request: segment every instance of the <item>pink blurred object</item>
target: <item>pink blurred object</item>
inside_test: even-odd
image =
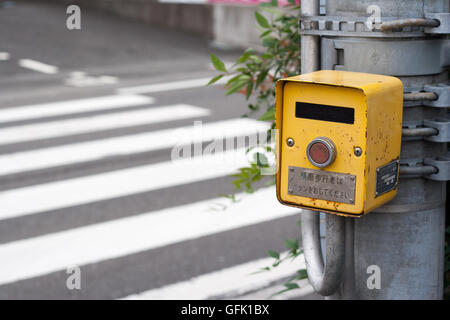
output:
[[[206,0],[207,3],[216,3],[227,4],[246,5],[257,5],[261,3],[268,2],[272,2],[269,0]],[[285,6],[291,4],[286,0],[278,0],[279,7],[280,6]],[[300,4],[300,0],[295,0],[295,4]]]

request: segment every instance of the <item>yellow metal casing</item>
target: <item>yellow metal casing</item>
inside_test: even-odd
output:
[[[277,163],[278,167],[276,181],[278,199],[282,204],[347,216],[361,216],[389,201],[396,195],[398,178],[398,161],[400,156],[403,100],[403,86],[398,78],[387,76],[352,72],[323,70],[279,80],[276,85],[276,126],[278,130],[277,149]],[[335,144],[336,156],[334,162],[324,168],[319,168],[311,163],[307,156],[307,148],[309,143],[317,137],[327,137]],[[305,118],[304,106],[310,109]],[[293,140],[293,146],[287,143],[288,138]],[[359,156],[355,149],[360,148],[362,152]],[[353,123],[351,118],[353,112]]]

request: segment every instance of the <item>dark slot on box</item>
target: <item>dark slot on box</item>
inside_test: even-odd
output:
[[[301,118],[315,120],[334,122],[349,124],[354,124],[354,110],[353,108],[334,106],[320,104],[316,104],[301,102],[296,102],[296,106],[295,115],[297,118]]]

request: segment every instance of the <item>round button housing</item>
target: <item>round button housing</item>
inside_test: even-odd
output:
[[[308,144],[307,151],[307,156],[310,162],[316,167],[323,168],[333,163],[336,157],[336,148],[333,142],[329,138],[323,137],[317,137]]]

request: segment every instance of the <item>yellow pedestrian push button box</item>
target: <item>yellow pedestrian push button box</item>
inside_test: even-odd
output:
[[[278,130],[277,151],[278,170],[276,179],[278,200],[284,204],[319,211],[349,216],[361,216],[389,201],[396,195],[397,190],[402,123],[403,89],[401,81],[394,77],[380,75],[350,72],[325,70],[279,80],[276,85],[276,126]]]

